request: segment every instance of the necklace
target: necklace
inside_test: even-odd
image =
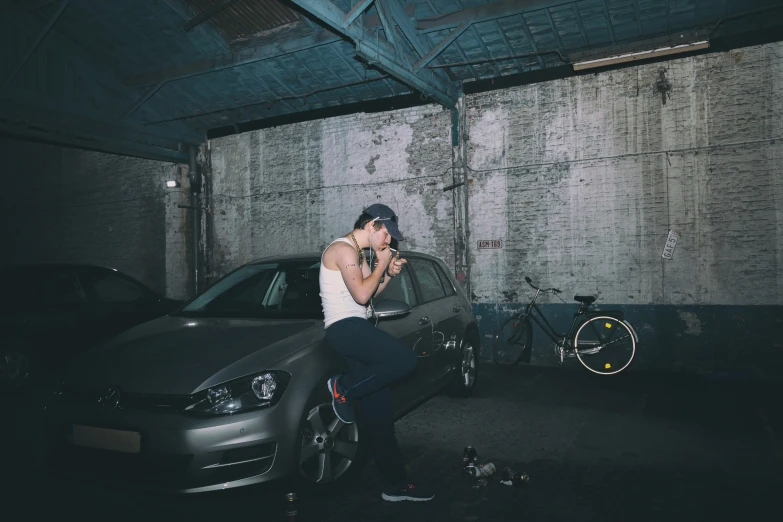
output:
[[[364,261],[364,254],[362,250],[359,246],[357,241],[354,235],[351,231],[350,236],[353,241],[358,254],[358,265],[361,266]]]

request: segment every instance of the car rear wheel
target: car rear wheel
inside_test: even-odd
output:
[[[478,383],[479,371],[479,361],[478,354],[474,346],[478,345],[471,338],[467,337],[462,348],[462,356],[458,368],[458,372],[448,390],[450,395],[458,397],[466,397],[472,394]]]
[[[305,487],[316,490],[324,490],[336,487],[349,480],[360,472],[365,459],[366,451],[359,420],[352,424],[345,424],[334,414],[329,393],[318,394],[311,401],[303,417],[298,448],[298,470],[297,479]]]

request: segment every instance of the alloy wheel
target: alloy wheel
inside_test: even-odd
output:
[[[332,482],[340,478],[347,472],[358,456],[359,440],[359,433],[356,423],[346,425],[336,417],[329,402],[315,406],[308,412],[305,429],[302,436],[300,456],[300,473],[311,482],[324,483]]]
[[[473,387],[476,376],[476,366],[475,353],[472,345],[468,344],[463,351],[463,357],[461,367],[463,385],[468,389]]]

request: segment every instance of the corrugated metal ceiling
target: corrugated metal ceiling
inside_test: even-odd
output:
[[[16,9],[2,8],[0,20],[0,119],[0,132],[15,133],[22,113],[31,126],[57,130],[59,137],[73,131],[85,132],[99,141],[103,136],[171,149],[179,142],[203,139],[209,129],[227,127],[241,130],[243,124],[360,102],[371,102],[418,92],[377,64],[357,59],[355,45],[292,3],[299,0],[238,0],[199,24],[199,16],[227,0],[137,0],[130,2],[95,0],[12,0]],[[386,41],[387,37],[376,6],[400,2],[401,23],[408,24],[420,44],[417,52],[396,28],[398,48],[409,55],[396,58],[413,63],[450,36],[459,22],[472,22],[418,73],[426,79],[440,73],[446,82],[465,85],[504,78],[520,78],[540,70],[566,69],[576,60],[707,38],[732,37],[739,34],[781,34],[783,12],[780,0],[441,0],[375,0],[358,20],[369,40]],[[336,8],[348,13],[357,0],[332,0]],[[488,12],[499,16],[482,18]]]
[[[297,14],[278,0],[237,0],[210,18],[209,23],[215,27],[229,42],[233,42],[251,37],[259,33],[277,28],[300,20]],[[191,9],[198,15],[225,4],[227,0],[186,0]]]

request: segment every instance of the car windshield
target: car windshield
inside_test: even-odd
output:
[[[324,319],[319,292],[319,260],[308,259],[271,263],[256,263],[245,265],[221,279],[187,305],[176,315],[192,317],[303,319]]]

